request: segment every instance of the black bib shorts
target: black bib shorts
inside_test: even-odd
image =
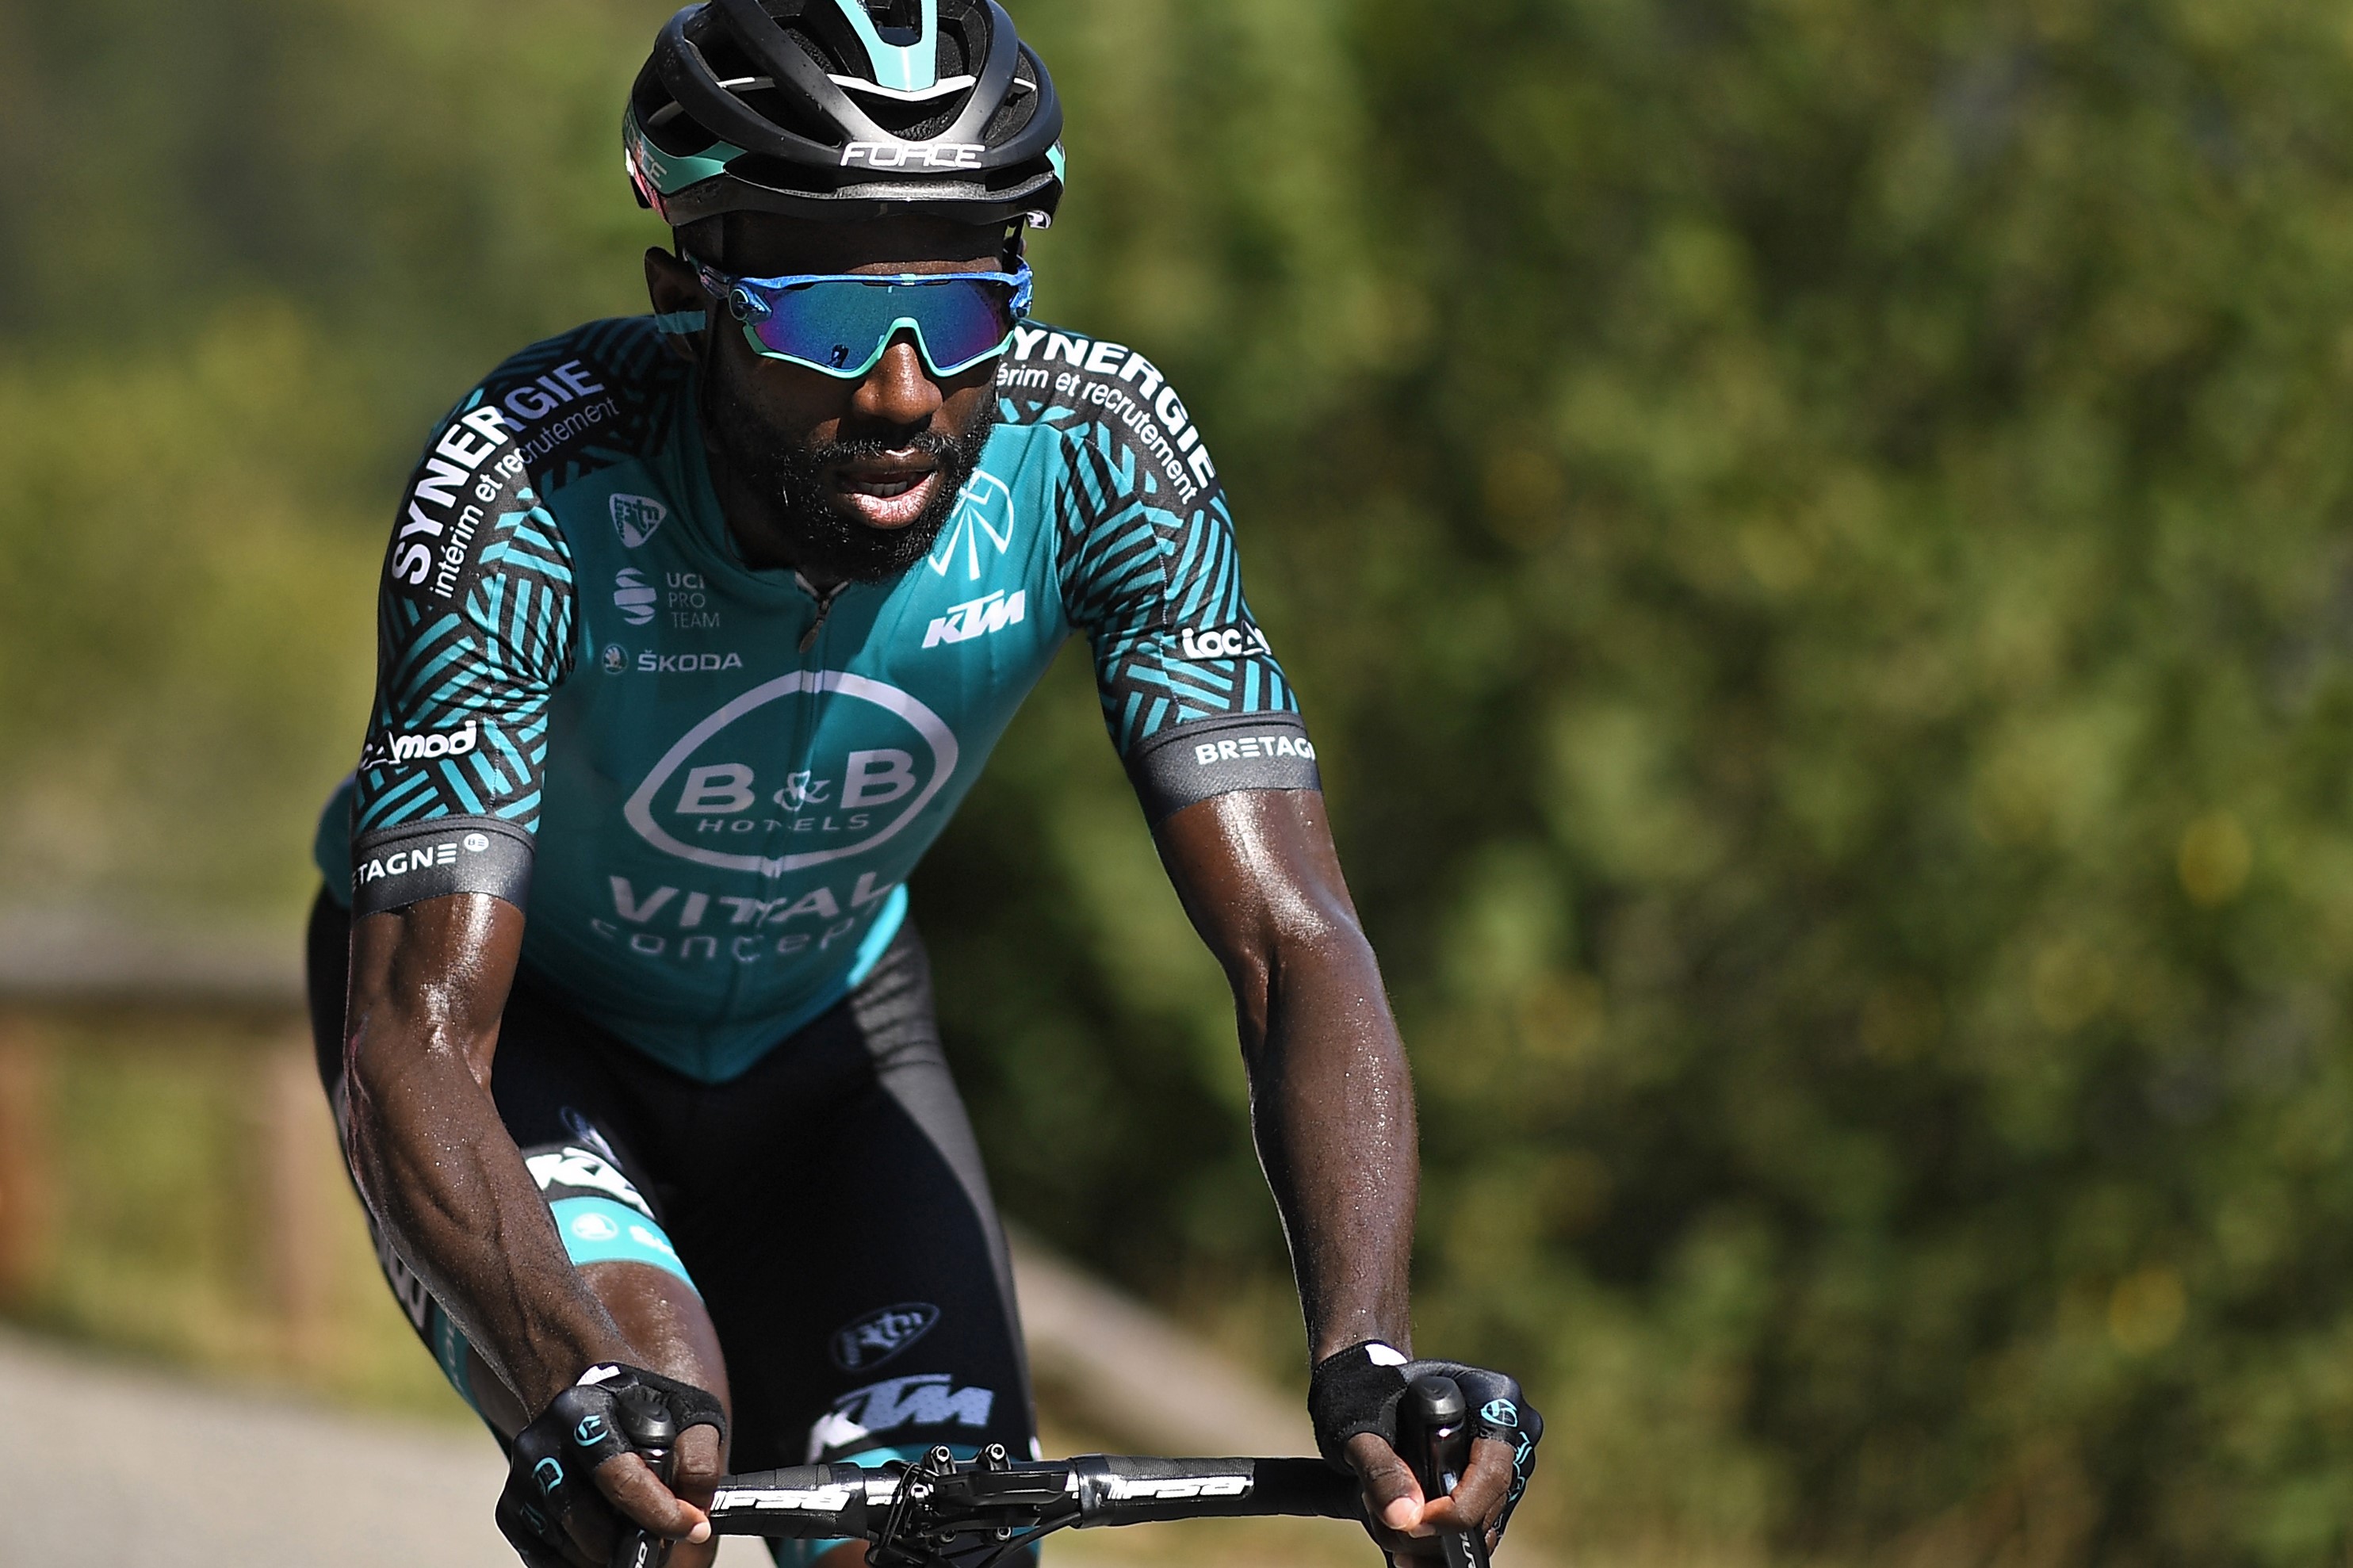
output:
[[[972,1131],[942,1052],[924,948],[910,922],[861,985],[734,1080],[712,1086],[679,1075],[628,1046],[520,974],[503,1016],[491,1089],[501,1120],[538,1179],[575,1261],[668,1252],[707,1305],[723,1351],[733,1402],[730,1469],[739,1472],[822,1461],[911,1457],[937,1443],[966,1453],[997,1441],[1019,1457],[1035,1454],[1035,1421],[1007,1249]],[[350,915],[322,894],[312,910],[308,945],[309,991],[321,1078],[340,1118]],[[469,1402],[470,1352],[454,1325],[379,1235],[378,1257],[412,1323]]]

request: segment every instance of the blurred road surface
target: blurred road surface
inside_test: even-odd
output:
[[[83,1360],[13,1333],[0,1331],[0,1564],[16,1568],[513,1568],[516,1561],[490,1521],[502,1468],[488,1438],[476,1433],[357,1417]],[[755,1542],[728,1542],[721,1568],[767,1568],[768,1556]]]

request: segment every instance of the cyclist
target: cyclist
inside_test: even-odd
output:
[[[1536,1427],[1506,1379],[1463,1369],[1487,1415],[1458,1495],[1426,1500],[1390,1442],[1405,1376],[1416,1123],[1404,1056],[1325,827],[1314,744],[1240,590],[1226,498],[1190,413],[1151,361],[1118,343],[1029,321],[1025,230],[1050,222],[1062,190],[1061,113],[1049,74],[994,0],[711,0],[672,18],[635,84],[623,121],[628,175],[675,239],[646,254],[650,314],[588,324],[508,359],[441,422],[400,500],[380,584],[378,693],[357,771],[323,814],[309,963],[321,1066],[390,1282],[444,1369],[512,1454],[500,1523],[528,1563],[600,1563],[623,1519],[683,1543],[674,1562],[706,1563],[710,1484],[724,1469],[910,1456],[935,1444],[1036,1450],[1005,1243],[944,1058],[904,882],[1065,637],[1090,638],[1105,717],[1176,890],[1234,984],[1259,1148],[1291,1240],[1314,1367],[1311,1411],[1324,1457],[1360,1474],[1373,1530],[1392,1552],[1427,1554],[1440,1525],[1496,1532],[1525,1481]],[[682,1431],[668,1487],[614,1427],[618,1407],[658,1409]],[[812,1546],[839,1568],[862,1543]]]

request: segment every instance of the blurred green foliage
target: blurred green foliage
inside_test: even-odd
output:
[[[11,1315],[62,1338],[412,1415],[473,1423],[385,1287],[358,1205],[352,1200],[324,1102],[302,1092],[310,1068],[308,1043],[237,1018],[180,1019],[101,1013],[9,1023],[9,1045],[37,1051],[49,1193],[30,1288]],[[299,1311],[286,1274],[290,1246],[301,1249]]]
[[[2015,1564],[2333,1563],[2353,1547],[2353,559],[2345,543],[2353,362],[2353,23],[2316,1],[1499,0],[1442,12],[1397,0],[1018,0],[1069,100],[1073,189],[1038,248],[1045,315],[1143,346],[1186,388],[1235,496],[1256,606],[1310,705],[1343,849],[1419,1064],[1429,1166],[1419,1302],[1425,1346],[1522,1368],[1556,1422],[1535,1506],[1577,1538],[1767,1556]],[[636,249],[659,237],[620,185],[613,121],[662,5],[250,0],[1,3],[0,43],[0,875],[11,889],[286,919],[304,894],[307,813],[356,745],[367,670],[369,579],[394,479],[430,413],[504,352],[591,313],[637,309]],[[963,1068],[1008,1205],[1053,1238],[1288,1363],[1279,1236],[1250,1158],[1228,998],[1165,889],[1074,661],[1064,661],[917,887]]]

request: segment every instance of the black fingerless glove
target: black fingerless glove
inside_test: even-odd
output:
[[[1395,1447],[1397,1412],[1409,1383],[1404,1370],[1409,1363],[1404,1354],[1378,1341],[1367,1341],[1336,1353],[1314,1367],[1308,1399],[1309,1412],[1319,1453],[1336,1469],[1353,1473],[1345,1455],[1346,1443],[1354,1436],[1369,1431]]]
[[[717,1427],[724,1445],[726,1416],[715,1397],[704,1390],[645,1370],[609,1363],[590,1368],[574,1386],[563,1392],[516,1437],[511,1451],[510,1475],[495,1512],[499,1529],[530,1568],[604,1568],[600,1559],[585,1554],[575,1532],[600,1542],[615,1531],[620,1520],[590,1478],[595,1469],[608,1459],[638,1451],[628,1433],[645,1428],[650,1416],[680,1435],[691,1426]]]
[[[1399,1447],[1398,1412],[1410,1381],[1425,1375],[1442,1375],[1455,1380],[1472,1410],[1474,1438],[1495,1438],[1512,1446],[1514,1480],[1496,1526],[1499,1536],[1531,1478],[1544,1423],[1512,1377],[1446,1360],[1409,1361],[1390,1346],[1374,1340],[1349,1348],[1315,1365],[1311,1381],[1309,1411],[1319,1451],[1331,1466],[1351,1471],[1345,1450],[1350,1437],[1370,1432],[1394,1449]]]

